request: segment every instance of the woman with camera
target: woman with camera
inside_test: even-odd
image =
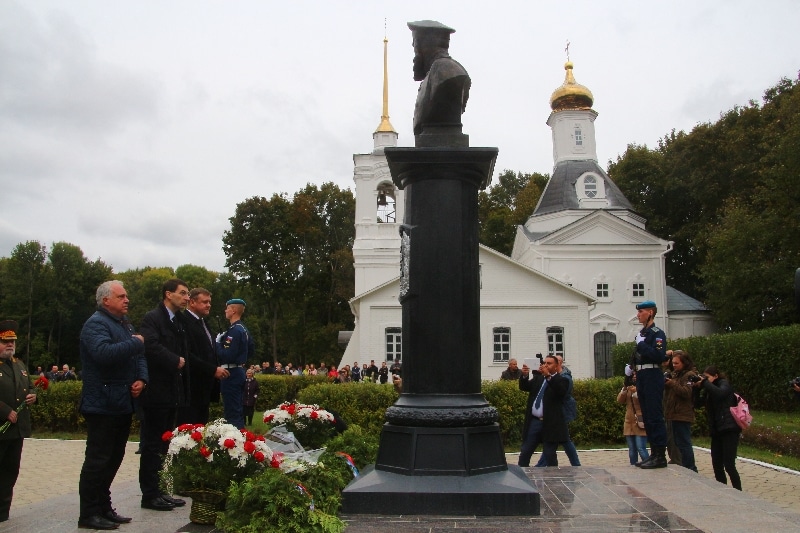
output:
[[[705,405],[711,441],[711,456],[715,479],[723,484],[727,484],[726,471],[730,478],[731,484],[735,489],[742,490],[741,481],[735,463],[741,430],[730,412],[730,407],[736,404],[733,388],[730,383],[719,371],[716,366],[711,365],[705,369],[701,380],[692,386],[702,389],[698,404]]]
[[[671,371],[665,374],[664,410],[666,420],[670,422],[674,442],[680,452],[682,466],[697,472],[691,439],[691,429],[695,419],[692,382],[699,380],[693,369],[694,365],[688,354],[681,350],[667,350],[667,354],[671,359],[670,365]]]

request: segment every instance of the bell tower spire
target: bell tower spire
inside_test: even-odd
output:
[[[373,134],[374,144],[374,148],[377,150],[387,146],[396,146],[398,135],[394,128],[391,124],[389,119],[388,98],[388,39],[385,34],[383,42],[384,43],[383,94],[381,122]]]

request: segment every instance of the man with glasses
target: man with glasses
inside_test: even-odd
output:
[[[31,387],[26,365],[20,360],[15,358],[16,335],[17,323],[10,320],[0,321],[0,422],[10,422],[9,428],[0,435],[0,522],[8,520],[13,493],[13,489],[18,477],[24,438],[31,435],[31,421],[29,408],[18,411],[21,397],[29,405],[36,401],[36,395],[30,392]]]
[[[162,302],[154,309],[145,314],[140,329],[144,337],[146,357],[150,380],[142,398],[143,411],[139,481],[142,493],[141,508],[162,511],[170,511],[177,507],[185,505],[185,501],[162,493],[159,487],[159,474],[162,458],[167,452],[168,443],[162,440],[162,435],[176,427],[177,408],[188,406],[188,372],[184,372],[188,351],[188,338],[185,318],[182,312],[187,307],[189,300],[189,290],[186,283],[179,279],[170,279],[162,285]]]

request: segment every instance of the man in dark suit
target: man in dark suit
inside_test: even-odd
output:
[[[552,355],[547,355],[534,376],[530,377],[530,368],[524,363],[519,383],[519,389],[529,393],[526,409],[525,423],[523,430],[523,442],[520,453],[518,466],[529,467],[531,457],[540,443],[544,443],[543,452],[548,466],[557,466],[556,449],[558,443],[565,442],[569,438],[568,427],[563,414],[563,401],[568,393],[569,381],[559,373],[560,367],[558,359]]]
[[[214,342],[214,337],[206,321],[211,309],[211,293],[205,288],[193,288],[189,294],[189,303],[184,314],[189,346],[188,363],[189,375],[190,400],[189,405],[178,409],[178,425],[185,423],[209,423],[209,405],[211,401],[219,402],[219,380],[226,378],[229,374],[228,370],[221,367],[217,364]]]
[[[184,373],[188,349],[188,343],[185,320],[181,311],[186,308],[189,300],[189,291],[186,283],[179,279],[170,279],[162,285],[162,302],[144,316],[140,329],[145,341],[145,353],[150,381],[142,396],[142,407],[144,416],[142,421],[139,481],[142,494],[141,508],[163,511],[170,511],[176,507],[185,505],[185,501],[161,493],[159,486],[159,474],[162,458],[167,452],[168,443],[162,440],[162,434],[175,428],[177,409],[188,404],[188,367]]]

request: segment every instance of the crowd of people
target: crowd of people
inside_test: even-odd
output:
[[[361,382],[387,383],[390,375],[396,380],[400,378],[402,371],[402,364],[399,358],[396,358],[390,367],[384,360],[379,368],[372,359],[369,364],[365,363],[359,366],[358,360],[354,362],[352,366],[347,364],[338,369],[336,365],[327,366],[323,361],[318,366],[313,363],[305,364],[302,368],[296,367],[291,363],[284,365],[275,361],[274,365],[267,361],[262,362],[260,369],[257,365],[252,365],[247,369],[255,374],[274,375],[298,375],[315,376],[319,375],[326,376],[334,383]]]
[[[691,434],[696,408],[705,407],[711,442],[711,457],[715,480],[726,484],[729,477],[733,487],[741,491],[741,482],[735,463],[741,429],[734,419],[729,408],[735,405],[733,387],[716,366],[708,366],[702,373],[697,371],[689,354],[681,350],[667,350],[666,334],[655,323],[657,308],[654,301],[643,301],[636,306],[638,320],[642,326],[635,339],[635,349],[625,371],[626,376],[623,387],[617,395],[617,402],[626,406],[622,429],[628,446],[630,464],[643,469],[665,468],[670,462],[697,472]],[[520,390],[528,393],[518,466],[528,467],[537,448],[542,444],[542,454],[536,466],[559,466],[555,448],[562,445],[572,466],[581,465],[577,451],[569,436],[569,423],[575,416],[571,374],[559,355],[549,355],[542,358],[537,370],[524,363],[520,370],[516,359],[510,359],[508,366],[501,374],[500,380],[517,380]],[[800,383],[792,385],[795,392],[800,393]]]
[[[171,279],[162,286],[162,301],[144,316],[138,332],[127,318],[129,299],[121,281],[101,283],[96,292],[97,310],[85,323],[80,336],[81,375],[67,365],[45,372],[40,368],[29,377],[23,363],[14,357],[17,325],[14,321],[0,321],[0,370],[0,403],[0,421],[10,423],[8,431],[0,430],[0,522],[7,520],[20,463],[23,439],[31,435],[30,411],[16,404],[22,399],[25,406],[37,402],[32,377],[40,374],[55,382],[82,379],[80,409],[87,426],[86,454],[79,481],[80,512],[78,528],[110,530],[131,521],[112,507],[110,486],[123,459],[134,413],[141,420],[139,481],[142,508],[168,512],[187,503],[163,491],[158,477],[167,444],[161,436],[181,423],[208,423],[210,403],[222,400],[225,420],[241,429],[252,423],[259,389],[255,374],[324,375],[333,383],[362,382],[388,383],[390,378],[398,391],[402,392],[401,361],[334,366],[307,364],[301,368],[267,361],[246,367],[255,354],[254,341],[242,320],[247,304],[237,297],[226,302],[225,314],[229,327],[214,335],[207,321],[211,307],[211,292],[202,288],[190,289],[181,279]],[[711,439],[711,459],[716,480],[742,490],[735,462],[741,430],[730,412],[734,395],[730,381],[713,365],[698,373],[688,352],[667,349],[665,333],[653,323],[657,312],[655,303],[647,300],[635,306],[641,327],[617,402],[627,405],[622,429],[628,445],[630,463],[642,469],[665,468],[670,461],[697,472],[691,437],[696,407],[704,406]],[[520,389],[528,394],[518,465],[526,468],[540,443],[543,450],[537,466],[558,466],[557,447],[562,445],[572,466],[580,466],[579,454],[569,435],[569,424],[578,415],[571,374],[560,355],[542,356],[537,369],[511,359],[499,379],[517,381]]]

